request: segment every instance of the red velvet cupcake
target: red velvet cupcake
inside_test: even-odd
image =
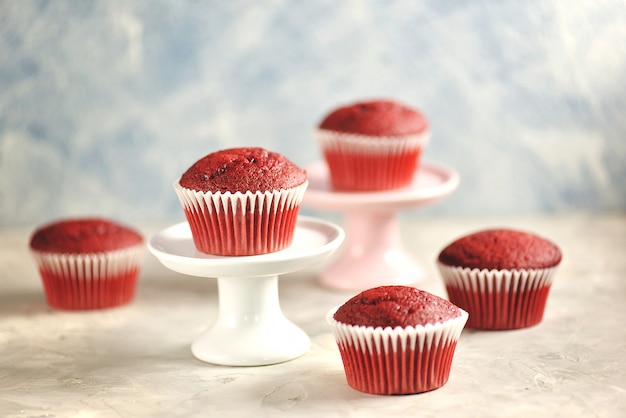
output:
[[[448,380],[456,345],[468,316],[466,312],[448,301],[424,291],[409,286],[381,286],[360,293],[342,305],[329,310],[326,318],[331,327],[340,351],[348,384],[355,389],[366,393],[386,395],[413,394],[433,390],[444,385]]]
[[[437,263],[451,301],[469,312],[468,327],[483,329],[502,330],[528,327],[541,322],[554,275],[562,257],[560,249],[553,243],[539,236],[526,232],[507,229],[490,229],[477,232],[463,237],[453,242],[440,252]]]
[[[381,191],[401,188],[411,184],[419,164],[421,154],[430,136],[430,132],[426,118],[417,110],[391,100],[377,100],[356,103],[336,109],[326,116],[318,126],[315,134],[324,154],[329,169],[331,184],[335,191]]]
[[[173,184],[182,205],[191,230],[195,246],[199,251],[209,254],[224,256],[244,256],[271,253],[287,248],[292,241],[301,202],[308,183],[305,171],[280,154],[256,147],[226,149],[212,153],[200,159],[192,166]]]
[[[38,266],[48,304],[54,308],[66,310],[83,310],[107,308],[127,304],[133,299],[140,270],[144,246],[144,240],[138,232],[109,220],[98,218],[61,220],[41,227],[34,232],[31,238],[30,247]]]

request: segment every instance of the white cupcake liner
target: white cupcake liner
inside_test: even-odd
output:
[[[468,318],[468,313],[463,310],[460,316],[440,323],[405,327],[373,327],[344,324],[334,319],[334,314],[340,306],[336,306],[327,313],[326,319],[331,328],[341,354],[348,384],[355,389],[368,393],[389,395],[418,393],[435,389],[444,385],[448,380],[452,361],[457,342]]]
[[[468,311],[470,315],[468,327],[487,329],[513,329],[531,326],[540,322],[543,316],[548,295],[551,286],[558,266],[542,269],[508,269],[502,270],[474,269],[455,266],[450,266],[436,262],[447,290],[450,301]]]
[[[334,190],[345,191],[380,191],[396,189],[407,186],[412,182],[419,163],[420,156],[430,136],[429,131],[414,135],[391,137],[379,137],[350,134],[318,129],[315,135],[323,151],[329,170],[331,183]]]
[[[196,248],[202,252],[219,255],[252,255],[273,252],[285,248],[291,243],[300,205],[309,181],[293,188],[262,192],[203,192],[182,187],[177,179],[174,183],[174,188],[184,210],[191,229]]]
[[[328,150],[353,154],[364,154],[391,155],[405,153],[409,151],[419,149],[426,146],[431,136],[430,129],[421,133],[401,136],[371,136],[346,133],[323,129],[315,129],[314,135],[318,142],[324,150]]]
[[[56,308],[72,310],[79,309],[97,309],[121,305],[129,302],[134,296],[136,285],[136,280],[141,266],[144,249],[143,244],[118,250],[81,254],[32,251],[41,275],[47,300],[50,305]]]

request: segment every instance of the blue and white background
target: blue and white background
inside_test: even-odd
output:
[[[100,0],[96,1],[0,0],[0,226],[31,225],[66,216],[99,214],[130,223],[179,221],[184,218],[170,183],[204,154],[226,147],[257,145],[280,152],[304,166],[322,157],[310,131],[326,112],[338,105],[365,98],[390,97],[421,109],[429,118],[434,132],[424,158],[454,167],[461,175],[461,185],[450,197],[432,207],[412,211],[417,216],[500,216],[548,213],[626,212],[626,3],[622,0],[549,0],[297,1],[293,0],[231,1]]]

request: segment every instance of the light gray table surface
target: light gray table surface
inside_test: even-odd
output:
[[[213,365],[196,360],[190,352],[190,342],[217,318],[217,280],[186,276],[166,270],[147,250],[135,300],[127,306],[100,311],[66,312],[52,310],[46,305],[38,273],[28,249],[29,228],[0,230],[0,417],[171,417],[175,416],[346,417],[452,416],[457,417],[626,417],[626,215],[605,216],[580,214],[563,216],[454,219],[400,217],[404,246],[425,268],[425,279],[416,286],[445,297],[445,291],[433,261],[444,245],[463,234],[490,226],[507,226],[534,231],[555,241],[562,248],[564,257],[551,291],[543,322],[529,329],[493,332],[465,330],[460,338],[447,385],[434,391],[410,396],[374,396],[355,391],[346,384],[339,352],[324,318],[325,312],[358,292],[334,291],[319,286],[316,277],[325,266],[283,276],[279,280],[280,303],[286,316],[308,333],[313,344],[304,356],[281,364],[258,367],[230,367]],[[148,238],[162,227],[139,228]]]

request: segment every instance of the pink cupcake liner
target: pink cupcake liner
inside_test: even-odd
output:
[[[317,129],[315,135],[321,147],[328,165],[332,187],[336,190],[351,191],[375,191],[396,189],[407,186],[411,183],[418,168],[422,151],[426,145],[430,136],[429,130],[420,134],[397,137],[378,137],[350,134],[326,130]]]
[[[540,323],[543,317],[548,296],[557,267],[542,269],[498,270],[476,269],[448,266],[438,262],[438,267],[443,279],[450,301],[469,312],[470,316],[467,326],[472,328],[498,330],[515,329],[529,327]]]
[[[143,250],[143,244],[119,250],[100,253],[76,254],[51,253],[32,251],[42,279],[46,300],[51,307],[63,310],[88,310],[108,308],[128,304],[134,297],[141,265]]]
[[[264,254],[278,251],[287,248],[292,242],[300,206],[308,182],[293,188],[262,192],[234,192],[216,193],[196,191],[182,187],[177,180],[174,187],[183,208],[192,233],[194,244],[199,251],[209,254],[225,256],[242,256]]]
[[[332,330],[342,358],[347,382],[352,388],[366,393],[384,395],[414,394],[436,389],[444,385],[449,379],[453,357],[459,337],[468,318],[467,312],[463,311],[461,316],[440,323],[414,327],[370,327],[349,325],[337,321],[333,318],[338,306],[327,312],[326,319]]]

